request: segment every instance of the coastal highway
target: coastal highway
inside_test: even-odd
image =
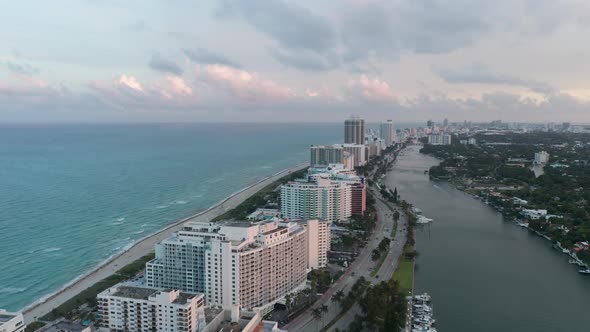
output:
[[[373,249],[377,247],[380,241],[385,237],[391,238],[391,232],[394,222],[393,223],[392,211],[385,203],[377,199],[376,206],[378,219],[373,233],[367,245],[360,251],[359,255],[347,270],[333,286],[327,291],[321,297],[317,302],[282,328],[291,332],[297,332],[316,331],[322,323],[315,320],[311,314],[311,309],[324,305],[328,306],[328,312],[324,314],[323,322],[326,324],[336,318],[340,311],[340,305],[331,300],[332,295],[338,291],[343,290],[345,294],[349,292],[353,284],[362,276],[373,284],[390,278],[397,265],[397,261],[402,252],[406,234],[405,229],[407,222],[405,216],[401,215],[395,238],[391,243],[387,257],[380,269],[378,274],[379,278],[373,277],[370,274],[376,263],[371,260],[371,253]],[[354,317],[355,312],[361,312],[357,304],[329,330],[339,326],[340,330],[345,330]],[[374,192],[375,197],[380,197],[380,193]]]
[[[255,182],[243,189],[233,194],[206,210],[192,216],[177,221],[161,230],[138,241],[129,249],[114,256],[92,271],[75,280],[57,292],[23,310],[24,318],[26,325],[41,317],[87,288],[93,285],[99,281],[113,274],[118,270],[126,265],[131,263],[154,250],[155,244],[168,237],[177,231],[181,229],[183,224],[188,221],[208,221],[229,210],[234,208],[248,198],[260,190],[284,176],[309,166],[307,163],[298,165],[279,172]]]
[[[376,275],[378,278],[370,276],[371,270],[361,271],[367,280],[369,280],[372,284],[376,284],[380,282],[389,280],[392,276],[396,268],[403,250],[406,239],[407,216],[400,210],[400,217],[394,238],[393,238],[386,258]],[[362,314],[360,306],[356,302],[355,305],[332,326],[328,331],[333,331],[337,328],[341,331],[346,331],[356,316]],[[376,199],[376,208],[380,219],[386,219],[385,225],[393,225],[393,210],[384,202],[379,198]],[[391,227],[380,236],[386,236],[391,238]],[[375,197],[381,197],[378,193],[374,192]]]

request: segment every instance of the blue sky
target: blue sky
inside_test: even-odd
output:
[[[275,0],[167,1],[58,0],[54,1],[4,1],[0,21],[0,122],[280,121],[338,121],[354,113],[371,121],[391,118],[401,121],[448,118],[452,120],[561,121],[590,122],[590,42],[590,3],[582,0],[498,0],[493,2],[481,0],[353,0],[295,1]]]

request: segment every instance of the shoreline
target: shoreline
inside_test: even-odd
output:
[[[74,279],[55,292],[46,295],[21,310],[24,316],[25,323],[28,324],[45,315],[82,291],[114,273],[126,265],[153,251],[155,244],[161,241],[180,229],[185,222],[195,219],[202,221],[208,221],[235,207],[268,185],[291,173],[307,167],[309,163],[301,163],[254,181],[243,188],[231,194],[217,203],[206,209],[189,216],[164,225],[162,229],[134,241],[131,246],[113,255],[95,267]]]

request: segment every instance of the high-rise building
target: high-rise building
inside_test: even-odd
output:
[[[366,185],[363,183],[359,183],[351,185],[351,214],[360,216],[363,215],[366,209]]]
[[[381,153],[381,144],[377,142],[369,144],[367,144],[365,146],[365,154],[368,162],[373,156],[379,156]]]
[[[343,163],[344,168],[349,169],[353,169],[355,165],[355,162],[354,157],[351,153],[344,151],[343,154],[342,165]]]
[[[388,120],[386,121],[381,123],[380,126],[380,138],[384,140],[384,142],[387,147],[392,145],[394,143],[395,137],[395,130],[394,125],[392,120]]]
[[[330,164],[339,164],[343,163],[343,150],[342,146],[338,145],[327,145],[329,146],[322,145],[317,146],[310,146],[310,163],[311,167],[324,167]]]
[[[354,158],[354,166],[356,167],[365,165],[367,161],[365,145],[355,144],[343,144],[342,146],[344,151],[345,151],[351,154]]]
[[[23,317],[22,313],[15,313],[0,309],[0,332],[22,332],[25,330],[25,326]]]
[[[330,223],[317,219],[312,219],[305,221],[299,221],[306,224],[307,231],[308,255],[308,267],[312,269],[317,269],[328,266],[328,252],[330,249],[331,240]]]
[[[267,312],[277,300],[291,291],[301,288],[305,285],[308,269],[324,267],[329,246],[329,235],[325,234],[329,223],[325,221],[312,221],[284,222],[271,220],[256,222],[243,221],[197,222],[187,222],[183,229],[157,245],[155,259],[146,264],[146,282],[149,287],[165,288],[192,289],[205,294],[206,303],[210,305],[221,305],[225,308],[236,306],[248,310],[258,309]],[[320,231],[324,234],[308,233]]]
[[[452,144],[452,136],[448,134],[438,134],[434,135],[434,134],[428,136],[428,144],[435,145],[448,145]]]
[[[97,298],[98,302],[99,326],[102,330],[138,332],[148,331],[153,332],[167,332],[171,331],[192,332],[200,331],[205,327],[204,306],[204,295],[200,293],[188,293],[177,290],[161,290],[148,287],[122,283],[114,286],[98,294]]]
[[[344,127],[344,143],[351,144],[357,144],[361,145],[365,143],[365,125],[364,120],[357,117],[353,117],[353,118],[345,120]]]
[[[314,219],[319,218],[330,222],[347,220],[351,215],[351,188],[348,184],[327,179],[318,178],[311,182],[303,181],[296,181],[290,182],[281,186],[281,210],[284,217],[290,219]]]
[[[434,127],[434,122],[432,120],[428,120],[427,123],[427,127],[430,128]]]

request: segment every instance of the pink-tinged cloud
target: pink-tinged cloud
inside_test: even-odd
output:
[[[121,109],[128,108],[142,108],[151,109],[155,108],[166,109],[171,109],[191,107],[196,106],[198,101],[193,94],[193,88],[186,83],[182,78],[174,75],[168,75],[162,80],[158,80],[152,83],[143,83],[133,76],[124,74],[111,81],[104,81],[92,82],[87,86],[97,92],[103,97],[105,101]]]
[[[262,77],[256,73],[247,71],[224,65],[207,65],[206,67],[197,67],[197,78],[207,84],[215,88],[223,90],[236,98],[240,101],[248,103],[254,103],[278,101],[285,101],[293,99],[296,95],[293,90],[271,80]]]
[[[122,74],[119,79],[118,82],[121,86],[124,86],[131,89],[139,92],[143,92],[144,90],[143,86],[141,85],[135,77],[129,75]]]
[[[389,84],[385,81],[375,78],[371,79],[363,74],[357,79],[348,80],[347,88],[350,93],[367,101],[376,102],[391,102],[395,101],[395,98]]]
[[[170,99],[177,98],[181,98],[193,96],[193,89],[180,77],[172,75],[167,75],[165,81],[161,83],[157,81],[155,85],[155,90],[165,98]]]

